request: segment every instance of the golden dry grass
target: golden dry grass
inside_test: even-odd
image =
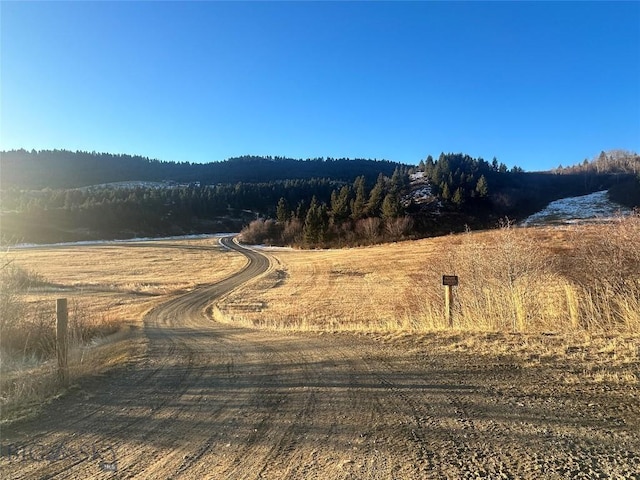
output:
[[[169,296],[183,293],[201,284],[208,284],[227,277],[247,263],[242,255],[219,247],[217,239],[146,242],[142,243],[17,249],[3,253],[3,262],[26,271],[39,280],[36,285],[17,293],[16,298],[21,302],[20,317],[11,319],[2,318],[2,343],[5,347],[0,358],[0,403],[3,418],[12,413],[18,402],[22,408],[39,403],[57,389],[55,361],[50,357],[55,350],[55,298],[66,297],[69,302],[69,321],[74,336],[84,338],[72,338],[70,357],[70,371],[72,380],[88,373],[94,373],[127,361],[141,349],[140,322],[144,313]]]
[[[169,295],[183,293],[201,284],[211,283],[231,275],[246,263],[246,259],[237,253],[224,250],[210,250],[218,245],[216,239],[199,239],[176,242],[164,241],[129,244],[117,244],[26,249],[11,250],[6,254],[14,264],[37,275],[45,281],[45,285],[31,289],[22,295],[22,299],[29,304],[31,312],[43,309],[52,315],[55,307],[55,298],[66,297],[70,298],[70,310],[82,312],[84,316],[103,322],[136,322],[142,313]]]
[[[570,383],[613,383],[635,385],[640,381],[637,369],[640,358],[640,217],[636,216],[603,225],[586,225],[557,228],[510,228],[361,248],[307,251],[271,248],[266,250],[272,258],[272,269],[260,279],[228,295],[214,310],[216,319],[242,325],[284,331],[353,332],[375,337],[379,342],[393,342],[394,348],[421,349],[425,343],[432,350],[454,355],[461,352],[496,357],[516,357],[526,365],[560,361],[571,368],[563,370],[561,382]],[[457,274],[461,283],[455,290],[452,329],[445,320],[442,274]]]
[[[640,240],[640,218],[636,216],[603,225],[577,226],[562,228],[511,228],[362,248],[308,251],[273,249],[268,251],[274,260],[274,269],[260,280],[228,296],[219,306],[221,313],[233,321],[253,326],[287,330],[419,332],[450,329],[445,320],[442,280],[442,274],[457,274],[461,285],[455,288],[454,329],[464,331],[634,333],[640,331]]]
[[[640,216],[601,225],[527,229],[511,228],[360,248],[304,251],[285,249],[267,249],[273,263],[268,273],[227,296],[213,310],[217,319],[247,326],[287,331],[322,331],[382,334],[381,339],[419,338],[437,332],[446,351],[467,350],[494,355],[511,352],[535,362],[545,358],[567,358],[576,354],[586,355],[590,370],[579,374],[598,382],[637,383],[638,377],[623,366],[637,364],[640,311]],[[247,261],[238,253],[214,249],[218,242],[211,239],[115,245],[14,250],[7,254],[12,263],[44,280],[37,288],[19,295],[26,305],[23,323],[31,328],[37,321],[53,332],[55,297],[70,298],[70,318],[96,331],[113,332],[125,325],[136,326],[145,312],[168,297],[220,279],[240,269]],[[6,407],[11,401],[42,398],[55,383],[52,363],[16,361],[2,354],[2,402]],[[125,332],[118,346],[75,349],[72,373],[79,375],[124,362],[141,349],[141,337]],[[457,274],[461,283],[455,290],[453,329],[445,322],[441,274]],[[28,374],[39,383],[20,382]]]

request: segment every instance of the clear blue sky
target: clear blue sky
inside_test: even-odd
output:
[[[0,149],[66,149],[138,154],[164,160],[207,162],[245,154],[284,156],[298,158],[321,157],[381,158],[415,164],[430,154],[461,152],[535,170],[571,164],[616,147],[640,152],[640,2],[564,3],[282,2],[76,2],[1,2],[1,114]]]

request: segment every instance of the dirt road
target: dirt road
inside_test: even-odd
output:
[[[566,369],[581,367],[549,361],[526,364],[514,357],[475,357],[466,353],[436,349],[437,336],[391,338],[362,335],[274,334],[217,324],[206,317],[204,309],[218,297],[268,268],[268,260],[260,254],[235,245],[227,238],[225,244],[244,253],[250,259],[243,271],[224,281],[171,300],[152,310],[144,320],[145,353],[128,365],[101,378],[84,381],[81,388],[48,405],[38,418],[14,424],[2,431],[1,477],[15,479],[56,478],[84,479],[89,478],[331,479],[496,478],[512,479],[569,478],[640,478],[640,403],[637,386],[603,383],[567,384],[559,380]]]

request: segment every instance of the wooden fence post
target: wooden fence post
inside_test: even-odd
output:
[[[445,319],[447,324],[449,328],[453,328],[453,316],[452,312],[453,306],[453,287],[458,285],[458,276],[452,275],[443,275],[443,284],[445,288]]]
[[[67,298],[59,298],[56,302],[56,316],[57,320],[56,331],[56,347],[58,362],[58,374],[61,385],[65,388],[69,386],[68,353],[68,317]]]
[[[450,285],[445,285],[445,319],[447,324],[449,328],[453,327],[452,307],[453,303],[453,287]]]

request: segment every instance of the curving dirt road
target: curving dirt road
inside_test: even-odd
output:
[[[516,358],[476,358],[468,354],[432,349],[436,337],[375,338],[362,335],[273,334],[213,323],[204,312],[215,299],[269,268],[268,258],[225,239],[224,244],[245,254],[249,261],[242,271],[224,281],[171,300],[152,310],[145,319],[144,335],[149,344],[144,356],[105,377],[84,382],[81,389],[50,404],[38,418],[11,425],[2,431],[1,477],[14,479],[75,478],[345,479],[458,478],[640,478],[640,404],[636,385],[585,384],[569,385],[558,381],[570,365],[545,362],[526,365]]]

